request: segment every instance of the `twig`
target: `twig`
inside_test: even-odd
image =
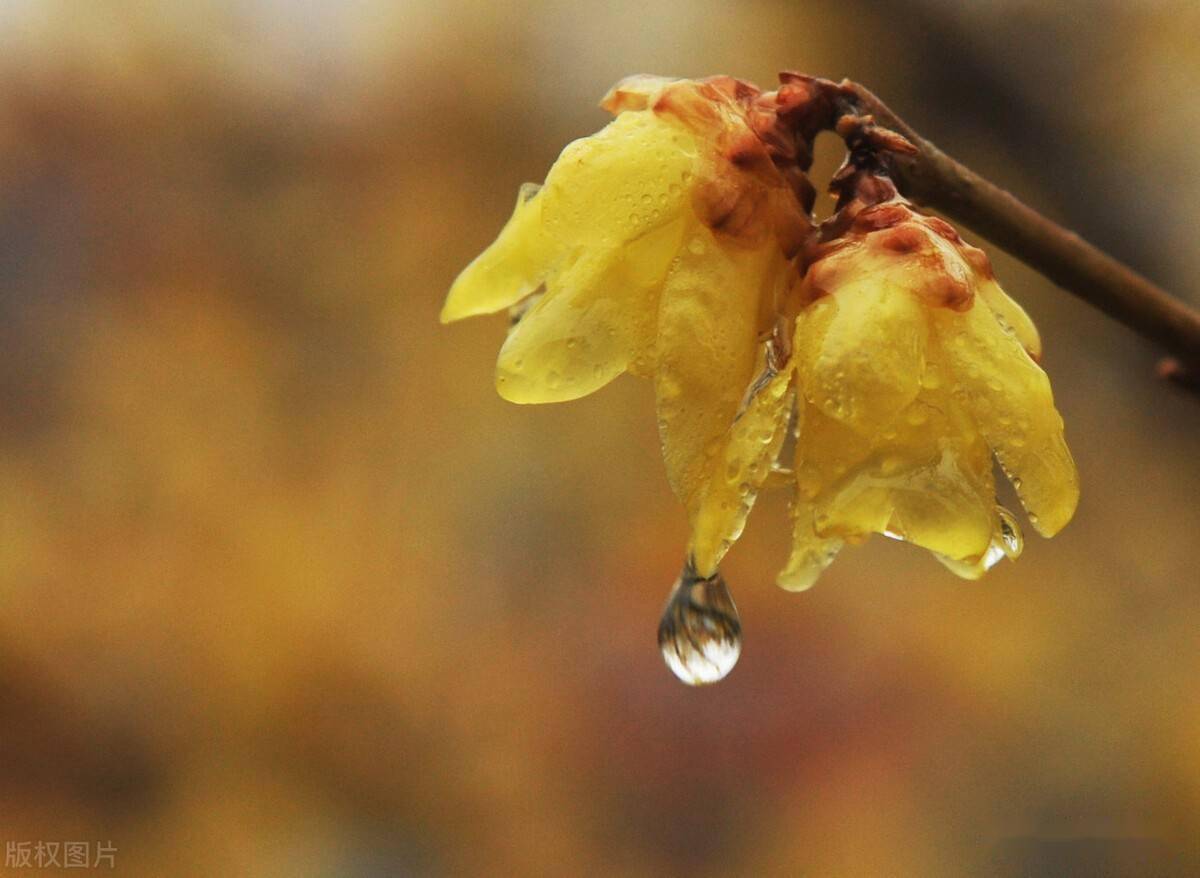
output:
[[[1171,374],[1200,375],[1200,313],[1073,233],[1055,223],[942,152],[916,132],[866,88],[847,79],[838,86],[839,95],[857,115],[873,115],[875,123],[903,135],[917,150],[912,154],[890,153],[890,170],[900,191],[912,200],[945,213],[1045,275],[1050,280],[1167,350],[1178,360]],[[1175,380],[1176,385],[1197,388],[1200,383]]]

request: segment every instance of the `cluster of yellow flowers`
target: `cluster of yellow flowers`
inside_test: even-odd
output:
[[[1021,535],[1013,515],[996,503],[992,455],[1010,477],[1036,531],[1050,537],[1070,520],[1078,499],[1078,481],[1046,375],[1039,366],[1040,339],[1026,312],[1000,289],[983,252],[965,243],[946,221],[922,213],[900,196],[881,170],[848,163],[833,183],[840,196],[838,213],[819,228],[812,219],[813,190],[806,177],[813,134],[802,112],[815,98],[804,77],[784,75],[781,89],[766,93],[727,76],[700,81],[634,77],[614,87],[603,103],[617,118],[601,131],[567,146],[541,186],[523,186],[513,215],[498,237],[455,281],[441,315],[444,322],[510,308],[512,324],[499,356],[495,382],[502,397],[521,404],[565,401],[592,393],[625,371],[653,379],[664,456],[671,486],[687,508],[691,524],[690,562],[698,577],[709,577],[742,530],[757,493],[767,482],[793,481],[793,552],[779,580],[786,589],[808,588],[843,545],[880,533],[925,547],[958,575],[975,579],[1000,558],[1020,553]]]

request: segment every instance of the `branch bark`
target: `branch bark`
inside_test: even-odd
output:
[[[1028,206],[941,151],[913,129],[867,88],[848,80],[839,84],[839,92],[856,114],[873,116],[876,124],[900,134],[917,149],[913,154],[891,153],[889,167],[897,187],[906,197],[955,219],[1035,269],[1060,286],[1172,353],[1177,362],[1173,380],[1184,386],[1200,386],[1178,377],[1180,369],[1185,375],[1200,376],[1200,313],[1110,256]]]

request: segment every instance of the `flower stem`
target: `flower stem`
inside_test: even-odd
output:
[[[909,198],[957,220],[1033,268],[1058,285],[1165,349],[1176,358],[1176,366],[1164,373],[1182,387],[1200,387],[1194,379],[1180,380],[1180,375],[1200,376],[1200,312],[1174,297],[1133,270],[1041,214],[941,151],[909,126],[868,89],[847,79],[837,86],[842,99],[855,114],[874,117],[874,123],[902,135],[916,148],[914,152],[891,152],[889,168],[900,191]]]

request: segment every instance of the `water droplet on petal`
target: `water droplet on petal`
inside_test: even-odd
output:
[[[707,578],[699,577],[689,561],[685,566],[670,595],[658,629],[658,642],[665,662],[672,672],[684,683],[695,686],[717,682],[727,676],[737,662],[740,655],[742,640],[740,619],[727,586],[719,571]]]
[[[1010,559],[1015,560],[1020,556],[1023,550],[1023,537],[1019,525],[1011,512],[1003,507],[997,507],[1000,525],[999,542],[1004,552]]]

